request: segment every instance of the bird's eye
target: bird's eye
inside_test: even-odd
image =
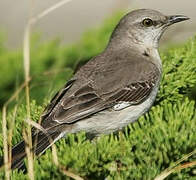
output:
[[[142,22],[142,23],[145,27],[149,27],[153,25],[153,21],[151,19],[147,18],[148,19],[144,19]]]

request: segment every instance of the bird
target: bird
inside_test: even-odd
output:
[[[183,15],[165,15],[158,11],[149,9],[138,9],[127,13],[119,22],[114,29],[106,47],[100,54],[92,58],[75,73],[75,74],[53,98],[45,109],[41,116],[41,126],[44,131],[32,127],[32,151],[37,156],[43,153],[55,142],[64,137],[69,133],[77,133],[84,130],[89,137],[94,137],[103,134],[109,134],[121,130],[129,124],[134,122],[151,108],[158,92],[162,74],[162,64],[158,49],[159,45],[159,41],[163,33],[169,26],[182,21],[190,19]],[[12,148],[11,169],[22,169],[26,155],[25,148],[25,142],[23,140]]]

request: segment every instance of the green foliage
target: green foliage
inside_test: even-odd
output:
[[[87,179],[105,179],[109,180],[114,179],[152,179],[185,155],[193,151],[196,146],[195,122],[196,118],[195,101],[187,98],[187,96],[196,83],[196,38],[194,38],[181,47],[171,49],[161,54],[163,61],[163,76],[159,94],[154,105],[148,113],[140,118],[138,121],[126,127],[124,131],[117,134],[108,135],[104,135],[99,138],[92,141],[88,140],[84,132],[79,133],[75,135],[71,134],[65,138],[56,143],[58,152],[59,163],[69,170]],[[38,37],[34,37],[31,53],[32,58],[31,67],[31,72],[33,79],[31,86],[31,95],[33,100],[31,103],[31,116],[33,120],[38,121],[43,108],[45,96],[50,96],[66,82],[77,68],[78,64],[82,64],[98,53],[103,50],[116,23],[122,15],[122,12],[105,22],[102,28],[87,32],[79,43],[68,47],[60,46],[58,39],[47,43],[40,43]],[[6,67],[1,71],[0,88],[2,93],[0,97],[4,97],[8,98],[13,91],[23,80],[22,65],[22,55],[20,51],[12,52],[4,50],[0,51],[0,66]],[[52,157],[51,150],[47,150],[47,152],[34,162],[36,179],[69,179],[56,167],[52,161]],[[13,145],[22,139],[21,133],[26,113],[23,102],[17,109],[13,138]],[[194,173],[193,168],[188,168],[170,175],[168,179],[193,179]],[[12,172],[12,179],[27,179],[27,175],[16,170]],[[7,117],[9,124],[13,119],[13,109],[11,108]],[[0,136],[0,155],[3,155],[2,148],[2,136]],[[3,170],[0,174],[0,179],[4,178]],[[8,92],[10,86],[14,87]],[[193,156],[189,161],[194,161]],[[53,73],[55,69],[59,73]],[[44,83],[43,87],[40,86]]]
[[[182,47],[176,48],[171,49],[162,55],[163,65],[163,77],[161,85],[160,92],[158,96],[157,101],[160,101],[166,99],[170,101],[174,102],[179,99],[183,99],[184,95],[189,93],[192,90],[196,83],[196,61],[195,63],[196,55],[196,37],[195,37]]]

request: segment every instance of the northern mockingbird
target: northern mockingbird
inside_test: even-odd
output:
[[[170,16],[166,16],[159,12],[154,10],[145,9],[141,9],[130,12],[122,18],[114,30],[111,36],[108,44],[104,51],[97,56],[93,58],[78,71],[74,76],[55,96],[50,103],[41,117],[42,121],[41,126],[45,129],[45,133],[39,130],[32,129],[33,152],[38,156],[42,153],[54,143],[68,133],[76,133],[80,131],[85,131],[88,135],[95,136],[102,134],[107,134],[121,129],[130,123],[135,121],[151,107],[157,94],[162,72],[162,66],[160,57],[158,51],[158,43],[161,36],[169,25],[189,19],[188,17],[180,15]],[[25,144],[24,141],[12,148],[12,168],[22,168],[23,160],[26,155],[25,150]]]

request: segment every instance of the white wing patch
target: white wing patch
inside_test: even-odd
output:
[[[132,104],[130,102],[126,102],[122,101],[124,102],[119,102],[119,104],[114,105],[113,110],[117,111],[121,110],[130,106]]]

